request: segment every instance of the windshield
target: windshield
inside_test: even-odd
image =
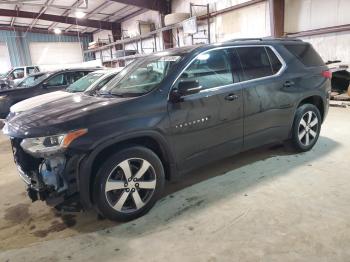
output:
[[[90,86],[98,79],[105,74],[101,73],[95,72],[93,72],[81,78],[69,86],[66,90],[69,92],[82,92],[84,91]]]
[[[135,96],[144,94],[156,88],[159,84],[169,72],[173,65],[177,63],[182,56],[176,55],[174,56],[165,56],[161,57],[157,56],[150,56],[131,64],[119,73],[117,77],[116,77],[102,88],[100,92],[102,95],[106,94],[118,96]]]
[[[17,85],[17,87],[21,87],[22,88],[30,86],[34,83],[36,79],[40,78],[43,74],[39,74],[41,75],[35,75],[29,76],[22,81]]]
[[[12,70],[13,69],[9,69],[9,70],[0,74],[0,77],[6,77]]]

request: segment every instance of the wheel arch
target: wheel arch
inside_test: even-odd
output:
[[[298,105],[297,106],[295,111],[301,106],[305,104],[312,104],[317,107],[321,115],[322,121],[324,120],[325,114],[325,110],[324,99],[319,95],[310,95],[312,96],[305,97],[299,101]]]
[[[143,132],[136,132],[111,139],[99,145],[88,155],[82,160],[79,170],[79,188],[81,201],[84,208],[89,208],[93,205],[92,194],[93,190],[92,189],[93,183],[100,163],[106,159],[110,155],[126,147],[133,145],[143,146],[153,151],[159,157],[163,164],[166,178],[168,180],[172,179],[172,177],[176,175],[175,161],[169,145],[166,139],[157,131],[147,131]]]

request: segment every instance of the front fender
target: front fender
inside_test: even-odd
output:
[[[84,209],[88,209],[92,207],[92,201],[91,194],[92,196],[91,184],[93,175],[93,165],[95,160],[100,153],[105,149],[113,145],[129,140],[144,137],[152,138],[159,144],[163,154],[169,162],[170,166],[170,174],[177,174],[174,156],[167,140],[161,133],[157,131],[150,130],[148,131],[138,131],[115,137],[99,144],[89,153],[84,157],[80,163],[78,173],[78,185],[80,193],[80,199],[82,206],[83,204]]]

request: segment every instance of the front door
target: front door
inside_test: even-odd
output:
[[[243,108],[242,91],[238,83],[238,76],[232,70],[233,59],[236,59],[233,54],[232,49],[215,49],[200,54],[184,71],[174,85],[175,89],[180,81],[184,81],[197,80],[202,89],[199,93],[189,95],[185,96],[181,102],[169,102],[168,111],[170,116],[172,145],[177,161],[179,169],[185,171],[200,165],[233,153],[241,149],[243,138]]]
[[[68,85],[67,77],[67,73],[60,73],[53,76],[47,80],[42,88],[38,88],[38,92],[41,94],[52,92],[65,89]]]

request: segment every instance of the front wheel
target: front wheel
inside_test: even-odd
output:
[[[105,217],[111,220],[120,221],[129,221],[137,218],[143,215],[149,211],[160,197],[164,187],[165,177],[162,163],[158,156],[152,151],[144,147],[138,146],[134,146],[122,150],[114,154],[103,163],[98,172],[95,180],[94,189],[94,201],[99,212]]]
[[[317,107],[311,104],[304,104],[297,109],[293,125],[292,134],[292,143],[295,148],[299,151],[303,152],[308,151],[314,146],[318,139],[320,133],[322,120],[321,115]]]

